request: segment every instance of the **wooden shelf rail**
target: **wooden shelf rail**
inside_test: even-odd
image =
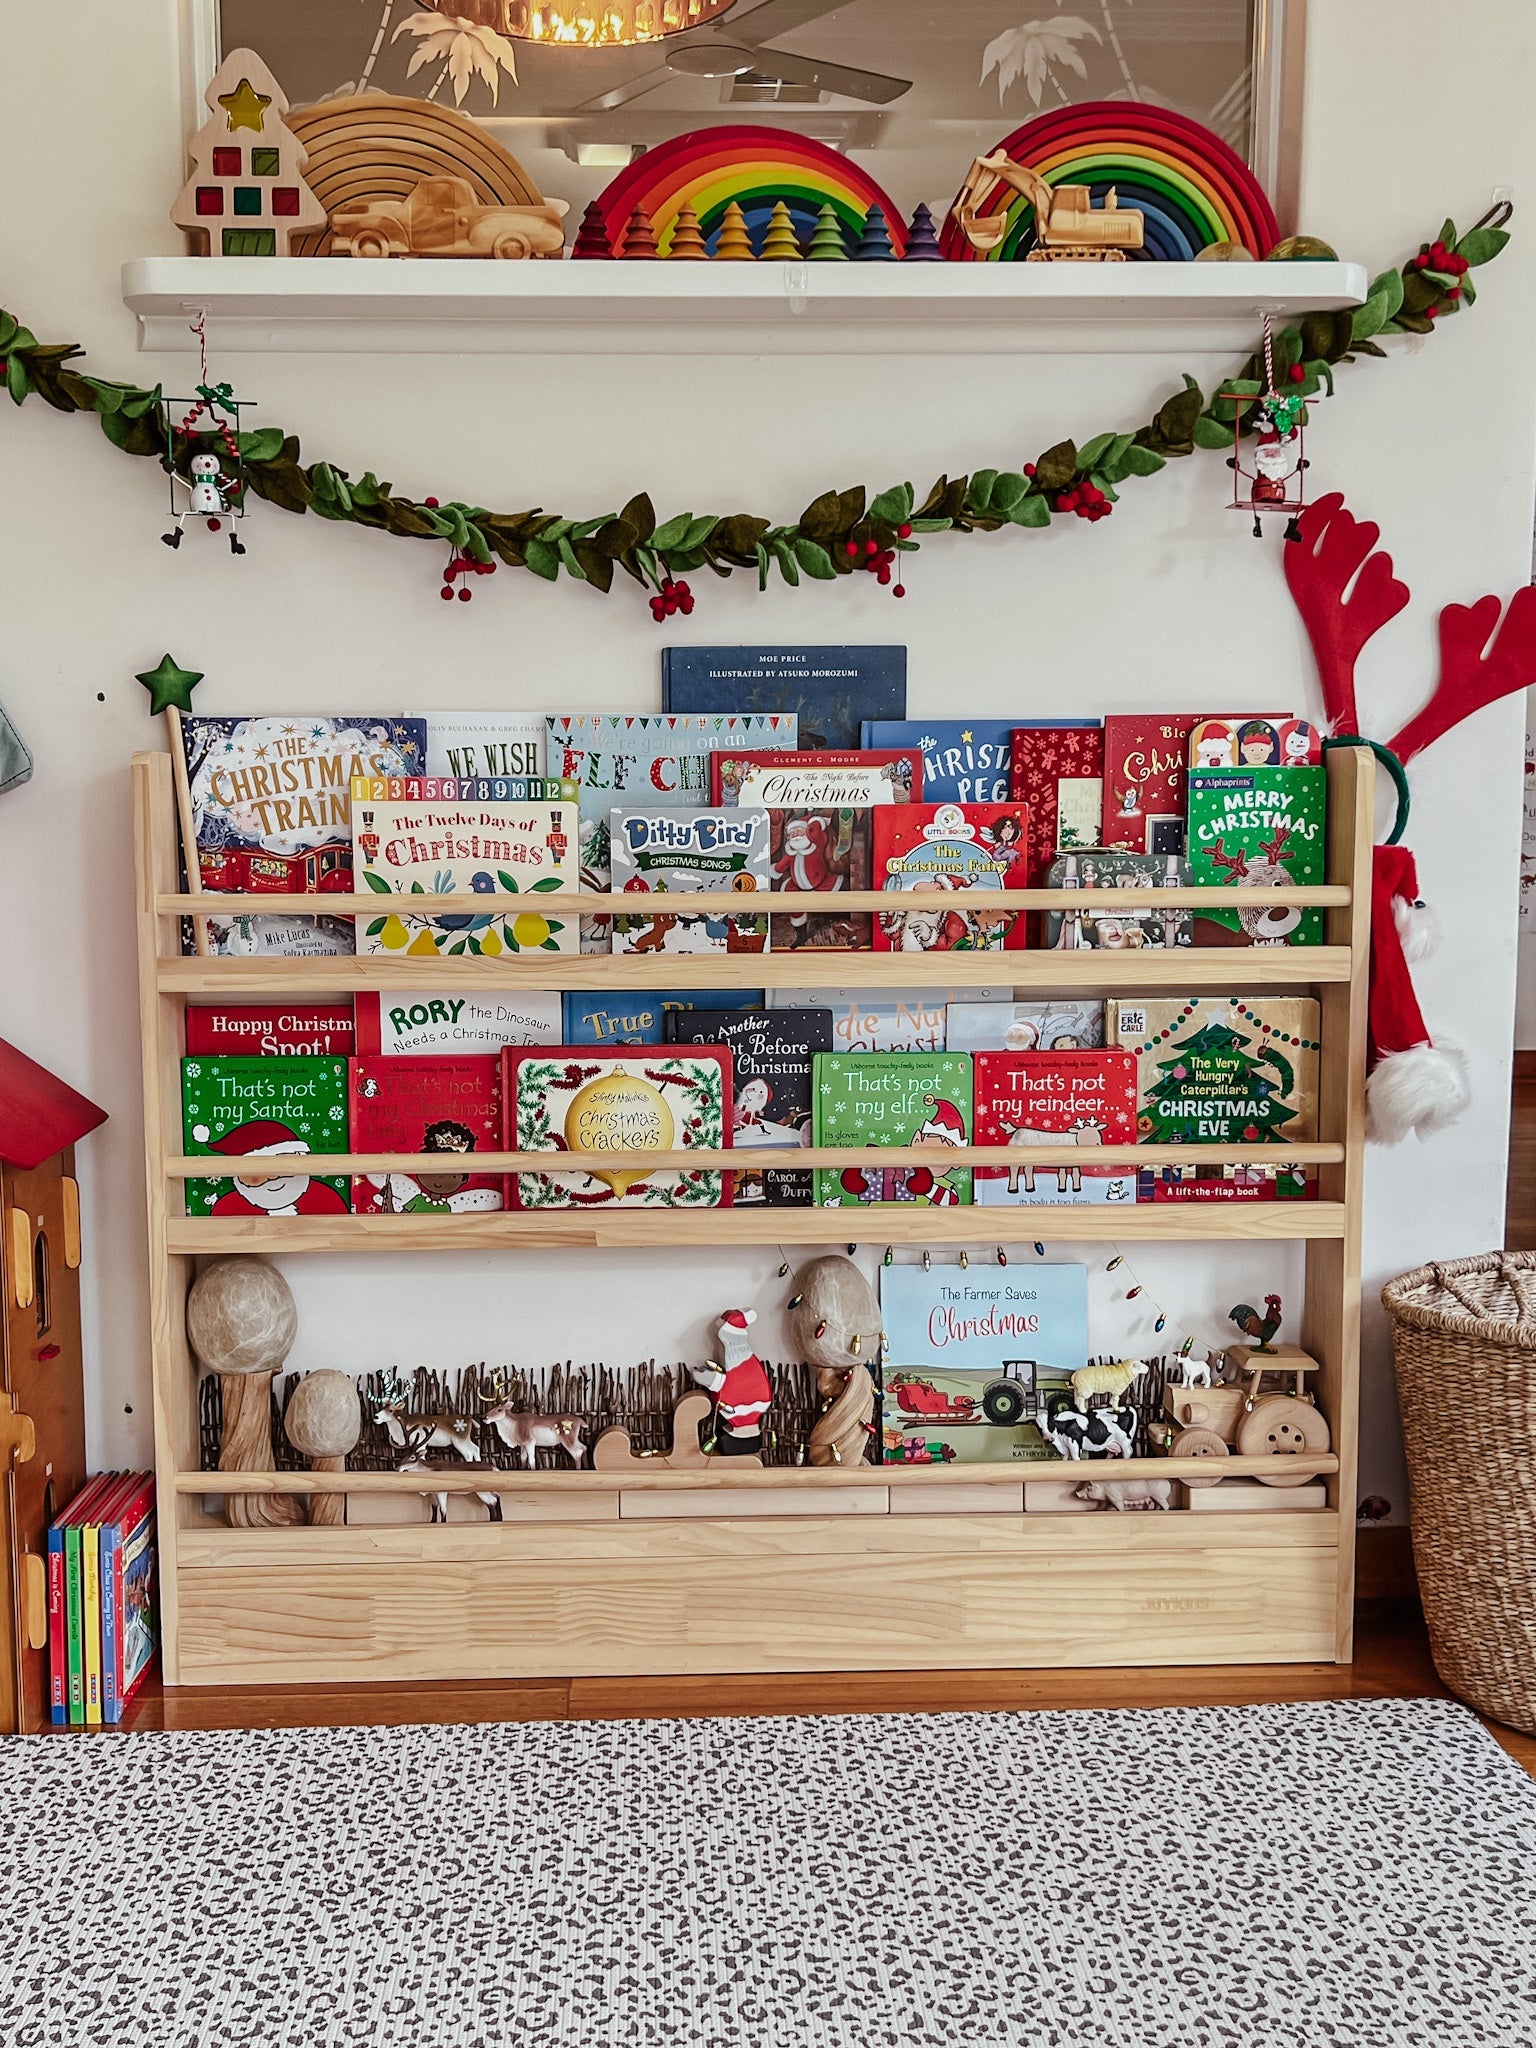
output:
[[[1351,890],[1335,885],[1265,888],[1194,885],[1180,888],[1033,889],[997,890],[967,887],[950,890],[799,892],[777,891],[729,891],[542,894],[476,893],[470,900],[463,894],[330,893],[310,894],[159,894],[155,910],[164,915],[213,915],[237,913],[363,915],[404,908],[414,915],[462,912],[471,899],[477,915],[501,908],[534,909],[541,914],[651,915],[662,909],[681,915],[786,913],[823,916],[955,906],[956,899],[975,896],[986,910],[1114,910],[1237,909],[1254,904],[1325,908],[1348,907]]]

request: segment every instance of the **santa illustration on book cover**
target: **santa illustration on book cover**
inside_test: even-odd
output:
[[[237,1172],[232,1186],[212,1203],[211,1214],[256,1217],[346,1213],[347,1204],[343,1196],[326,1182],[289,1169],[271,1176],[257,1171]],[[230,1159],[256,1161],[273,1154],[309,1153],[309,1144],[284,1123],[273,1119],[260,1119],[237,1128],[209,1145],[209,1151]]]

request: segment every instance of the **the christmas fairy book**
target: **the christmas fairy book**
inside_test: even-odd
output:
[[[358,991],[355,996],[356,1052],[394,1055],[497,1054],[507,1045],[554,1044],[563,1041],[561,995],[551,991],[523,991],[420,993],[413,991],[383,995],[375,991]]]
[[[979,1206],[1133,1204],[1138,1197],[1135,1167],[1094,1165],[1095,1151],[1102,1145],[1133,1145],[1136,1141],[1136,1058],[1127,1050],[1101,1049],[1093,1051],[1035,1052],[980,1052],[974,1055],[975,1143],[1007,1147],[1016,1155],[1016,1164],[975,1169],[974,1199]],[[1073,1146],[1079,1155],[1070,1166],[1033,1166],[1034,1147]]]
[[[873,886],[892,892],[949,890],[979,893],[910,912],[880,912],[875,916],[874,951],[926,952],[1023,950],[1026,944],[1027,912],[987,910],[984,892],[1026,887],[1028,812],[1024,804],[1000,803],[931,803],[885,806],[871,813]]]
[[[185,1182],[188,1215],[271,1217],[344,1213],[351,1205],[347,1179],[315,1177],[291,1166],[266,1168],[268,1155],[344,1153],[348,1150],[348,1061],[341,1057],[291,1055],[270,1057],[187,1057],[181,1062],[184,1139],[187,1153],[217,1155],[223,1163],[221,1177]]]
[[[428,713],[425,763],[421,772],[427,776],[462,779],[544,777],[547,716],[539,712],[486,712]]]
[[[937,1053],[818,1054],[813,1064],[813,1143],[819,1147],[887,1148],[912,1146],[932,1149],[932,1166],[912,1167],[851,1166],[844,1169],[815,1169],[817,1206],[861,1206],[886,1202],[912,1202],[943,1206],[970,1205],[972,1170],[946,1166],[945,1152],[971,1143],[972,1063],[968,1056]]]
[[[1320,766],[1190,770],[1188,778],[1189,860],[1191,882],[1204,886],[1225,884],[1246,889],[1318,885],[1326,880],[1326,770]],[[1321,945],[1325,919],[1319,908],[1280,905],[1266,908],[1261,901],[1232,910],[1197,911],[1192,918],[1196,945]]]
[[[505,1206],[505,1176],[473,1171],[473,1154],[499,1150],[502,1127],[500,1054],[400,1058],[383,1054],[360,1054],[350,1064],[352,1150],[361,1153],[442,1154],[442,1170],[422,1173],[393,1172],[353,1176],[353,1208],[358,1213],[443,1214],[500,1210]]]
[[[1016,726],[1013,734],[1009,796],[1028,805],[1030,820],[1028,887],[1045,887],[1048,870],[1058,851],[1094,846],[1099,842],[1105,741],[1102,728],[1096,725],[1084,727],[1065,722],[1047,726]]]
[[[494,779],[465,782],[358,778],[353,784],[353,835],[359,893],[374,892],[382,899],[377,915],[357,914],[357,951],[362,954],[395,953],[416,957],[577,951],[577,921],[569,916],[550,917],[540,908],[540,896],[577,892],[577,809],[570,786],[555,779],[505,784],[515,796],[526,790],[528,800],[501,800],[486,794],[499,786]],[[482,911],[419,913],[408,908],[412,894],[463,895],[470,906],[478,895],[511,892],[528,898],[527,909],[501,904]]]
[[[1130,950],[1189,947],[1192,942],[1191,915],[1186,908],[1175,906],[1166,909],[1109,909],[1101,914],[1078,906],[1046,914],[1046,946],[1051,949]],[[1113,849],[1060,855],[1050,866],[1046,886],[1068,890],[1139,888],[1181,889],[1190,886],[1188,864],[1180,855],[1147,855]]]
[[[732,1116],[730,1053],[718,1049],[690,1048],[685,1052],[662,1048],[607,1052],[569,1047],[508,1050],[503,1054],[504,1121],[510,1150],[611,1154],[612,1168],[511,1175],[512,1206],[526,1210],[560,1207],[717,1207],[731,1203],[730,1175],[718,1170],[647,1172],[639,1155],[646,1152],[729,1148]]]
[[[272,1002],[253,1004],[189,1004],[185,1013],[185,1049],[188,1054],[273,1055],[304,1053],[350,1054],[354,1048],[353,1000],[344,997],[320,1001]]]
[[[669,1011],[665,1021],[670,1044],[713,1045],[729,1049],[733,1063],[733,1147],[783,1150],[809,1145],[812,1125],[812,1059],[833,1048],[832,1013],[826,1008],[731,1011],[719,1010]],[[735,1205],[808,1206],[813,1200],[812,1173],[765,1167],[734,1174]]]
[[[765,742],[814,749],[857,748],[864,721],[905,718],[907,650],[901,645],[770,648],[740,647],[669,647],[663,651],[663,710],[668,713],[786,715],[798,729],[788,739]]]
[[[768,916],[743,917],[717,912],[689,914],[687,896],[703,891],[735,891],[745,900],[771,885],[769,816],[765,808],[749,806],[737,809],[626,807],[610,813],[611,888],[636,895],[636,911],[616,913],[611,921],[613,953],[680,952],[761,953],[768,949]],[[649,900],[664,893],[670,899],[666,905]]]
[[[659,1044],[666,1038],[666,1019],[671,1013],[697,1010],[752,1010],[763,1006],[764,990],[730,989],[703,990],[625,990],[608,993],[567,992],[561,999],[562,1025],[559,1042],[578,1047]]]
[[[1011,1052],[1092,1050],[1104,1044],[1104,1001],[1072,996],[1032,999],[1017,1002],[976,1000],[975,992],[967,992],[967,999],[949,1002],[946,1013],[945,1049],[952,1052],[1007,1051]]]
[[[774,988],[765,993],[768,1008],[826,1007],[833,1013],[834,1049],[839,1052],[938,1052],[946,1050],[946,1012],[954,1002],[981,1004],[1000,1001],[1011,993],[1006,987],[888,989],[876,990],[837,988]]]

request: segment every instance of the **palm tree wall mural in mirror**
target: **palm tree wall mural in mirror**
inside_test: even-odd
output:
[[[1049,12],[1034,0],[192,0],[224,51],[247,45],[263,54],[296,109],[346,94],[395,93],[457,108],[485,126],[543,187],[572,201],[575,214],[644,149],[702,127],[751,123],[785,127],[849,154],[909,213],[919,201],[945,206],[972,159],[1034,115],[1081,102],[1119,100],[1173,110],[1206,124],[1251,164],[1274,198],[1283,179],[1282,76],[1294,70],[1302,0],[1069,0],[1069,11]]]

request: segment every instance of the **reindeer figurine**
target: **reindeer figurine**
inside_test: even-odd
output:
[[[493,1427],[516,1461],[520,1458],[525,1469],[534,1469],[536,1450],[544,1448],[564,1450],[575,1466],[581,1466],[585,1453],[583,1434],[586,1418],[570,1413],[545,1415],[515,1410],[506,1399],[501,1399],[485,1411],[484,1421]]]
[[[392,1447],[401,1454],[394,1468],[401,1473],[431,1473],[435,1468],[427,1455],[433,1451],[454,1453],[470,1465],[483,1463],[477,1422],[470,1418],[407,1410],[407,1388],[398,1373],[391,1370],[372,1405],[374,1421],[384,1428]],[[433,1523],[447,1520],[447,1493],[426,1491]],[[477,1491],[476,1497],[486,1505],[493,1519],[501,1519],[500,1494],[490,1491]]]

